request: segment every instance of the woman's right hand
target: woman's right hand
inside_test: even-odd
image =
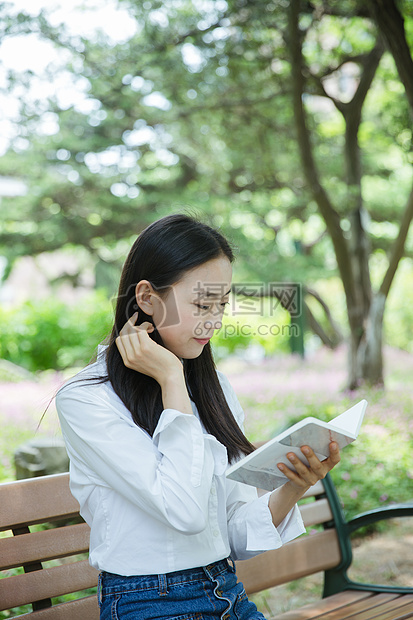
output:
[[[177,356],[167,349],[152,340],[149,335],[155,328],[151,323],[145,322],[140,325],[135,325],[138,315],[137,311],[127,322],[122,329],[115,341],[122,358],[125,366],[143,374],[153,377],[161,386],[169,379],[178,373],[183,374],[183,367],[181,362]]]

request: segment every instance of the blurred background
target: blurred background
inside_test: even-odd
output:
[[[109,330],[121,267],[133,240],[150,222],[172,212],[192,212],[223,231],[237,249],[233,294],[224,325],[212,340],[218,366],[228,373],[246,413],[246,430],[251,440],[268,439],[285,425],[311,414],[328,420],[362,397],[370,402],[360,439],[345,452],[335,480],[349,515],[381,502],[404,501],[413,495],[413,235],[412,231],[413,7],[411,0],[164,0],[90,0],[84,3],[47,0],[0,1],[0,425],[0,480],[15,477],[14,452],[24,441],[48,438],[57,441],[59,434],[52,398],[61,383],[88,362]],[[294,312],[288,291],[292,282],[299,294]]]

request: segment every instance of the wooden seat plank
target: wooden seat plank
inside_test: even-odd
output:
[[[90,528],[86,523],[83,523],[64,527],[24,534],[18,536],[0,539],[0,548],[1,564],[3,569],[9,569],[21,566],[25,564],[37,561],[45,561],[87,552],[89,547]]]
[[[368,592],[354,591],[346,591],[333,595],[321,600],[306,605],[297,610],[292,610],[273,616],[271,620],[315,620],[320,618],[324,619],[324,615],[330,612],[341,609],[345,615],[347,607],[362,600],[366,600],[372,597],[372,593]]]
[[[357,620],[403,620],[406,618],[413,617],[413,595],[402,595],[389,602],[385,603],[378,608],[372,609],[357,616]]]
[[[335,530],[325,530],[290,542],[278,549],[270,551],[250,559],[236,562],[236,568],[239,581],[243,583],[246,590],[249,594],[281,584],[323,570],[335,567],[340,561],[340,550]]]
[[[37,601],[83,590],[97,585],[98,577],[98,571],[89,565],[87,560],[71,563],[35,571],[25,574],[13,576],[6,579],[0,579],[0,611]]]
[[[32,612],[29,617],[34,620],[99,620],[99,616],[100,612],[96,596],[88,596],[78,600],[56,605],[48,609]],[[19,618],[28,618],[27,614],[16,617],[16,620]]]
[[[65,517],[69,518],[78,515],[79,505],[69,491],[69,474],[63,473],[31,479],[0,484],[0,532],[27,524],[34,524]]]
[[[363,617],[365,613],[366,618],[374,617],[374,614],[379,613],[383,606],[399,598],[399,594],[389,593],[382,593],[378,594],[375,594],[368,598],[351,604],[345,610],[341,608],[328,613],[322,616],[322,620],[342,620],[344,617],[349,619],[351,618],[355,620]],[[346,614],[343,616],[343,611]]]

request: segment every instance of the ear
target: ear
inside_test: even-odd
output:
[[[154,311],[153,301],[153,297],[156,296],[153,288],[151,284],[148,280],[142,280],[135,286],[135,294],[137,303],[140,309],[147,315],[152,316]]]

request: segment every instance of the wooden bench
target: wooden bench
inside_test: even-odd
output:
[[[98,572],[89,566],[87,559],[89,528],[79,517],[77,503],[70,493],[68,473],[0,484],[0,531],[5,532],[0,539],[0,570],[4,571],[0,583],[0,610],[7,610],[29,604],[34,610],[19,616],[42,620],[98,620],[99,614],[96,595],[83,592],[97,585]],[[308,620],[318,618],[325,620],[341,620],[348,618],[355,620],[399,620],[413,617],[413,588],[403,588],[354,583],[348,578],[347,571],[352,561],[350,534],[358,528],[380,520],[396,517],[413,516],[413,504],[383,507],[346,522],[332,480],[328,478],[314,486],[307,495],[301,510],[307,527],[320,526],[315,533],[303,536],[275,551],[270,551],[247,561],[237,562],[238,576],[250,594],[317,572],[324,571],[325,580],[323,600],[277,616],[275,620]],[[55,597],[81,592],[82,599],[56,603]],[[45,523],[50,524],[47,529],[37,527]],[[22,573],[10,570],[19,567]]]

